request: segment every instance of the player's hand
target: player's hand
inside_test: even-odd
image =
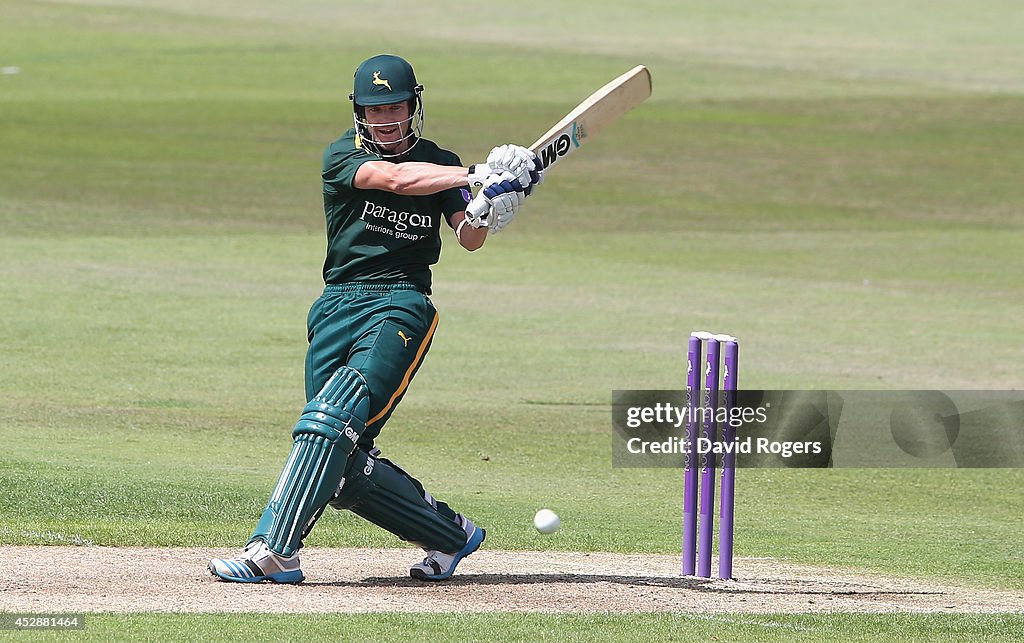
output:
[[[524,191],[513,190],[508,192],[503,192],[492,199],[488,222],[490,232],[497,233],[505,228],[519,212],[526,197]]]
[[[500,231],[516,216],[525,198],[524,190],[518,180],[509,172],[490,174],[483,182],[483,188],[466,208],[466,223],[472,227],[477,228],[488,226],[493,230]]]
[[[531,150],[517,145],[507,144],[492,149],[491,153],[488,158],[488,164],[495,172],[507,171],[513,174],[520,182],[524,189],[525,196],[530,196],[535,187],[543,182],[543,168],[539,157]]]
[[[524,189],[528,189],[533,181],[535,174],[540,168],[539,161],[534,153],[528,149],[521,146],[510,144],[505,144],[492,149],[487,158],[487,164],[494,173],[507,172],[513,175]]]
[[[528,149],[527,151],[532,157],[535,168],[529,171],[530,179],[530,183],[526,185],[524,190],[525,196],[530,196],[533,190],[543,182],[544,178],[544,170],[539,157]]]

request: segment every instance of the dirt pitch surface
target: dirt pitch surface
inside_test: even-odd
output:
[[[680,577],[678,556],[597,553],[481,551],[461,563],[456,577],[443,583],[423,583],[407,577],[408,564],[418,559],[418,549],[303,549],[302,558],[307,582],[295,586],[217,582],[205,569],[209,557],[235,555],[231,550],[31,546],[12,546],[0,551],[0,611],[43,612],[322,612],[654,612],[739,613],[816,612],[1024,612],[1024,593],[965,588],[912,579],[875,576],[788,564],[777,560],[737,558],[735,565],[736,580],[724,581]]]

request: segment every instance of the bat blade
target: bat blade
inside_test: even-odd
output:
[[[591,138],[649,97],[652,91],[651,74],[645,66],[638,65],[605,85],[585,99],[535,142],[530,149],[540,158],[544,171],[548,170],[562,159],[583,145]],[[467,205],[466,211],[476,218],[483,217],[491,206],[481,190]]]
[[[530,148],[540,159],[545,170],[549,169],[565,157],[583,145],[591,138],[649,97],[652,91],[651,73],[644,65],[638,65],[605,85],[583,101],[536,141]]]

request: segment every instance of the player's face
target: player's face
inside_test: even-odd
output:
[[[409,132],[410,123],[409,104],[405,102],[375,106],[366,106],[365,111],[365,118],[370,128],[373,137],[377,143],[390,151],[398,151],[393,149],[400,140],[403,145],[408,145],[408,141],[403,141]]]

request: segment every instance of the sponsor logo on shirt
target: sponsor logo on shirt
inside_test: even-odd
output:
[[[360,219],[365,222],[367,230],[389,235],[398,238],[417,240],[429,236],[433,229],[433,215],[426,215],[413,212],[395,210],[366,200]]]

